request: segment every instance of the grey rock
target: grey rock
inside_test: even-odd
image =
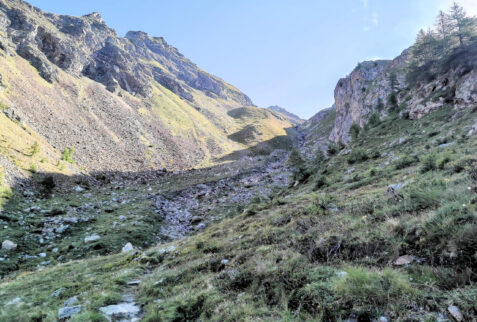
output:
[[[409,255],[404,255],[399,257],[394,261],[394,265],[399,266],[405,266],[410,264],[414,262],[417,259],[413,256]]]
[[[58,297],[67,289],[63,288],[59,288],[61,289],[58,289],[51,294],[50,296],[54,297]]]
[[[77,296],[73,296],[75,297],[72,297],[68,299],[64,302],[64,306],[67,307],[73,306],[78,303],[79,303],[78,297]]]
[[[126,302],[124,303],[118,303],[120,304],[106,306],[99,309],[108,319],[110,321],[118,321],[131,320],[137,318],[140,312],[140,307],[133,302]]]
[[[142,282],[139,280],[135,280],[128,282],[127,285],[130,286],[136,286],[140,284]]]
[[[84,242],[87,243],[96,241],[100,239],[101,237],[97,234],[91,234],[93,235],[89,235],[85,237]]]
[[[63,320],[68,319],[75,315],[76,315],[81,312],[82,308],[81,304],[77,306],[68,307],[60,308],[58,311],[58,316],[59,320]]]
[[[205,223],[202,223],[198,224],[195,228],[195,230],[202,230],[206,228],[206,224]]]
[[[13,299],[6,303],[6,305],[15,305],[21,302],[21,298],[19,297],[17,297]]]
[[[454,305],[452,305],[448,307],[448,310],[452,317],[458,322],[463,321],[463,317],[464,318],[458,307]]]
[[[129,242],[127,244],[123,246],[122,251],[124,253],[133,251],[134,249],[133,245]]]
[[[455,144],[455,142],[451,142],[449,143],[441,144],[437,147],[440,148],[445,148],[451,146]]]
[[[17,244],[9,240],[4,240],[2,244],[2,248],[3,250],[12,251],[16,249],[17,248]]]
[[[76,192],[83,192],[85,189],[80,186],[76,186],[72,189]]]

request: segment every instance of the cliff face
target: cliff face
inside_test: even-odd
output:
[[[286,135],[285,129],[291,126],[288,121],[268,113],[266,118],[235,119],[228,112],[246,106],[256,110],[250,98],[228,83],[203,71],[162,38],[151,37],[140,31],[129,32],[124,38],[118,36],[97,13],[76,17],[46,13],[20,0],[0,0],[0,101],[5,117],[0,118],[2,129],[13,127],[20,132],[27,128],[33,136],[25,141],[25,150],[36,141],[40,142],[42,152],[48,151],[47,163],[37,163],[38,171],[50,171],[56,167],[61,151],[68,147],[75,148],[76,166],[92,171],[135,171],[153,168],[181,169],[212,163],[223,156],[251,148],[252,143],[237,142],[232,136],[251,124],[265,128],[267,134],[256,138],[253,144],[260,140],[270,140],[276,135]],[[29,169],[31,160],[22,161],[23,154],[11,149],[12,142],[7,142],[0,150],[13,163],[22,164],[21,169]],[[13,115],[21,115],[19,123]]]
[[[391,75],[395,75],[395,89],[403,88],[405,83],[405,75],[401,69],[406,59],[406,51],[401,56],[392,61],[386,60],[361,62],[346,78],[340,79],[335,89],[336,122],[330,135],[330,140],[336,142],[340,140],[346,143],[349,139],[349,127],[355,122],[362,126],[367,122],[369,115],[377,110],[380,100],[384,104],[392,91],[391,87]]]
[[[363,126],[368,122],[370,116],[374,113],[379,113],[381,117],[387,115],[391,109],[390,96],[393,92],[395,96],[394,104],[399,110],[402,115],[407,114],[410,119],[418,119],[446,105],[450,105],[457,109],[461,109],[473,106],[477,103],[477,71],[475,67],[477,63],[477,46],[474,42],[464,50],[452,55],[437,68],[424,71],[429,76],[420,78],[417,82],[410,83],[406,77],[409,70],[409,50],[405,50],[401,55],[391,61],[369,61],[361,63],[345,78],[339,80],[335,90],[336,120],[329,137],[331,141],[337,142],[341,140],[345,142],[349,141],[349,130],[353,122]]]

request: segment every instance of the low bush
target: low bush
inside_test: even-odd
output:
[[[415,156],[405,155],[395,161],[394,165],[397,170],[403,169],[408,167],[418,162],[419,161],[417,157]]]
[[[350,165],[351,164],[363,162],[369,159],[369,157],[366,152],[362,149],[361,148],[357,148],[352,151],[348,157],[347,161]]]
[[[363,267],[349,267],[344,270],[347,274],[343,277],[336,280],[334,284],[335,291],[344,299],[347,300],[357,306],[363,305],[372,307],[378,305],[382,305],[391,302],[401,302],[405,298],[413,298],[417,292],[412,287],[407,276],[397,271],[390,269],[386,269],[381,272],[377,271],[371,271]]]
[[[70,147],[66,148],[62,151],[62,153],[61,160],[65,161],[71,164],[74,164],[74,160],[73,157],[75,152],[74,148],[68,148]]]
[[[421,173],[426,173],[424,172],[432,171],[437,169],[437,156],[433,153],[428,155],[422,160]]]

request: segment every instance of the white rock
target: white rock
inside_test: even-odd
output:
[[[41,253],[40,252],[39,257],[44,258],[47,256],[46,253]]]
[[[122,248],[122,252],[124,253],[133,251],[134,249],[133,245],[129,242]]]
[[[406,255],[402,255],[404,256],[401,256],[395,260],[394,265],[399,266],[403,266],[411,264],[415,259],[414,256]]]
[[[130,320],[136,318],[140,311],[140,308],[134,303],[120,303],[116,305],[110,305],[99,309],[110,321],[115,320],[113,321]]]
[[[221,260],[221,264],[225,264],[224,265],[228,263],[230,261],[226,259],[222,259],[224,260]]]
[[[83,192],[85,189],[80,186],[77,186],[73,188],[74,191],[79,192]]]
[[[5,240],[2,244],[2,249],[4,250],[11,251],[16,249],[18,245],[13,242],[9,240]]]
[[[87,243],[99,240],[101,237],[97,234],[91,234],[93,235],[86,236],[84,240],[85,242],[86,243]]]
[[[460,321],[458,322],[463,321],[463,316],[461,312],[460,311],[457,306],[451,305],[453,306],[449,306],[448,309],[449,312],[455,320]]]

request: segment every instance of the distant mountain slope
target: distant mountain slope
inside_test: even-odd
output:
[[[302,123],[305,121],[302,119],[298,116],[288,111],[284,108],[279,106],[269,106],[268,109],[281,114],[287,118],[293,125],[297,125]]]
[[[128,32],[125,38],[118,37],[114,30],[108,27],[98,13],[77,17],[46,13],[20,0],[0,0],[0,102],[7,118],[0,121],[20,132],[31,133],[37,138],[30,138],[19,154],[11,149],[12,143],[4,138],[0,152],[12,163],[25,170],[33,166],[39,171],[61,170],[57,165],[63,150],[74,147],[74,164],[71,170],[103,171],[108,170],[132,171],[153,168],[181,169],[210,164],[219,158],[251,147],[258,142],[238,142],[230,137],[252,124],[258,123],[273,135],[283,135],[291,125],[288,121],[270,114],[274,121],[263,123],[253,115],[239,122],[227,112],[245,106],[256,109],[250,99],[236,88],[217,77],[203,71],[162,38],[151,37],[140,31]],[[29,148],[35,141],[39,141],[41,153],[52,152],[42,159],[31,159],[25,156]],[[12,115],[21,115],[21,122],[17,121]],[[273,130],[267,129],[272,123]]]

